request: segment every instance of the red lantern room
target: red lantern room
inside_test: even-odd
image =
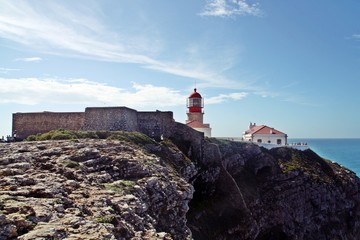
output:
[[[195,88],[193,93],[188,97],[187,102],[187,106],[189,110],[190,114],[192,112],[197,112],[201,113],[202,111],[203,106],[204,108],[203,100],[201,96],[196,90],[196,88]]]
[[[188,110],[187,114],[188,118],[186,121],[186,125],[200,132],[203,132],[205,137],[211,137],[211,129],[209,124],[204,124],[203,121],[203,116],[204,114],[202,108],[203,110],[204,105],[202,96],[197,92],[196,88],[195,88],[193,93],[187,98],[187,106]]]

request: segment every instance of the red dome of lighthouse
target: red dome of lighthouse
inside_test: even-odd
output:
[[[198,93],[196,88],[195,88],[193,93],[191,94],[187,100],[187,106],[189,110],[189,112],[202,112],[203,104],[203,100],[200,94]]]
[[[194,92],[188,97],[191,98],[202,98],[200,94],[198,93],[196,88],[194,88]]]

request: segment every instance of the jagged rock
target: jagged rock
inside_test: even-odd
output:
[[[213,140],[220,148],[223,169],[216,179],[200,177],[195,180],[195,192],[188,214],[189,225],[193,233],[194,239],[250,239],[259,240],[278,239],[282,240],[329,239],[360,239],[359,223],[360,219],[359,200],[360,195],[359,190],[360,182],[354,173],[320,157],[310,150],[300,151],[289,148],[277,148],[270,151],[248,143],[224,142]],[[214,165],[199,170],[198,176],[209,174],[209,168],[215,169]]]
[[[337,239],[341,240],[360,239],[360,181],[353,172],[321,158],[310,150],[303,152],[287,148],[267,150],[254,144],[204,139],[202,134],[177,123],[172,137],[161,142],[150,140],[139,143],[128,141],[96,139],[44,141],[40,142],[23,142],[0,145],[0,240],[13,239],[27,240],[34,239],[175,239],[221,239],[272,240]]]
[[[170,148],[155,142],[143,147],[133,143],[115,140],[80,140],[71,141],[24,142],[0,145],[2,154],[0,158],[0,173],[2,177],[0,181],[0,239],[99,239],[184,239],[190,236],[190,232],[186,224],[186,213],[188,209],[188,202],[192,199],[193,189],[192,185],[179,176],[183,174],[190,178],[196,174],[195,165],[189,160],[182,162],[187,157],[173,144],[165,159],[161,159],[161,150]],[[171,158],[177,158],[176,162],[181,162],[180,166],[169,168]]]

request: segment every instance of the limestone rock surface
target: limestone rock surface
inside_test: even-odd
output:
[[[184,239],[191,235],[186,223],[186,213],[188,209],[188,203],[192,198],[194,188],[188,181],[196,172],[194,164],[173,145],[160,144],[153,142],[144,145],[140,145],[126,141],[110,140],[88,140],[28,142],[13,143],[0,145],[0,239],[18,239],[22,240],[39,239],[173,239]]]
[[[145,136],[137,135],[141,142],[117,139],[97,139],[59,140],[0,144],[0,240],[61,239],[73,240],[84,239],[171,239],[178,240],[189,239],[290,240],[351,240],[360,239],[360,180],[353,172],[333,162],[323,159],[310,150],[300,151],[289,148],[265,149],[249,143],[205,139],[196,131],[179,125],[169,139],[157,142]]]

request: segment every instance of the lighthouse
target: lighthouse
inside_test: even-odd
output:
[[[202,96],[198,93],[196,88],[195,88],[193,93],[191,93],[189,97],[187,99],[187,107],[188,109],[187,114],[188,118],[186,121],[186,125],[196,130],[204,133],[205,137],[211,137],[211,129],[209,124],[204,124],[203,121],[204,111],[203,113],[204,102]]]

